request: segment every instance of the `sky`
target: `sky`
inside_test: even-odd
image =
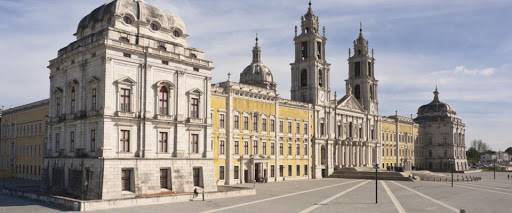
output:
[[[438,86],[441,100],[451,105],[466,124],[466,146],[474,139],[481,139],[497,151],[512,146],[512,137],[507,133],[512,127],[512,15],[512,1],[507,0],[342,0],[312,0],[314,13],[319,16],[320,24],[326,27],[327,44],[326,57],[331,66],[331,89],[344,95],[348,68],[347,61],[348,51],[357,35],[360,21],[363,26],[363,32],[376,54],[375,74],[379,82],[379,109],[381,115],[391,115],[397,110],[403,116],[416,115],[418,107],[431,101],[433,97],[432,91]],[[290,96],[290,64],[293,59],[293,47],[294,25],[300,25],[300,17],[307,11],[307,0],[279,0],[265,1],[243,0],[146,0],[146,2],[178,15],[185,21],[190,36],[188,42],[190,46],[203,50],[214,63],[213,82],[225,81],[228,73],[232,73],[234,79],[238,79],[239,73],[250,63],[255,34],[259,34],[263,62],[269,66],[273,73],[281,96],[286,98]],[[95,8],[110,1],[102,0],[0,0],[0,91],[0,106],[12,107],[49,97],[48,61],[56,57],[57,51],[74,40],[74,33],[80,19]]]

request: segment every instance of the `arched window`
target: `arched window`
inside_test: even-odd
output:
[[[300,80],[301,84],[299,84],[303,87],[306,87],[308,82],[307,75],[308,74],[306,69],[303,69],[301,72],[300,76]]]
[[[319,69],[319,73],[318,78],[319,82],[318,83],[319,86],[322,87],[324,86],[324,71],[321,69]]]
[[[356,99],[360,100],[361,96],[360,91],[361,93],[360,89],[360,85],[356,85],[354,89],[354,92]]]
[[[74,113],[75,112],[76,98],[76,91],[75,86],[72,86],[71,89],[70,100],[71,98],[70,103],[70,109],[71,113]]]
[[[169,90],[166,86],[162,86],[159,91],[159,110],[160,114],[164,115],[168,115],[169,113]]]

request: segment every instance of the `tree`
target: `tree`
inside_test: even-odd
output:
[[[480,153],[486,152],[486,151],[490,150],[489,146],[484,142],[480,139],[476,139],[478,140],[473,140],[471,143],[471,148],[476,148],[474,149]]]
[[[480,156],[481,154],[475,149],[477,148],[471,147],[467,152],[466,150],[466,154],[468,162],[474,164],[479,162],[480,160]]]
[[[512,155],[512,147],[509,147],[504,151],[510,155]]]

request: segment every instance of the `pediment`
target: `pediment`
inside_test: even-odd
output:
[[[349,109],[357,111],[364,112],[364,109],[357,99],[352,95],[347,95],[345,96],[337,102],[337,108],[342,108]]]

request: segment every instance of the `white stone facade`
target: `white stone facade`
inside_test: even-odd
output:
[[[416,149],[422,150],[423,154],[423,165],[416,165],[422,168],[433,171],[442,171],[446,172],[451,170],[462,171],[469,169],[466,157],[465,148],[465,125],[459,117],[457,117],[455,110],[447,104],[439,101],[439,93],[436,87],[433,101],[428,104],[421,106],[418,110],[418,116],[414,119],[420,126],[419,132],[422,142]]]
[[[44,166],[50,191],[67,193],[85,199],[112,199],[171,191],[176,192],[192,192],[197,185],[208,191],[215,191],[216,187],[212,180],[213,166],[210,138],[211,121],[209,117],[212,62],[206,60],[203,52],[187,46],[186,39],[188,35],[183,21],[178,17],[140,1],[132,0],[116,0],[94,10],[80,22],[76,34],[77,40],[59,51],[57,58],[50,61],[50,121]]]
[[[346,94],[340,98],[332,94],[330,83],[330,64],[326,61],[325,50],[327,39],[325,35],[325,26],[320,30],[319,18],[314,14],[310,3],[307,13],[301,17],[301,27],[295,29],[295,60],[291,65],[291,100],[313,104],[314,110],[313,114],[314,126],[312,161],[314,170],[312,173],[314,178],[325,177],[333,173],[335,168],[350,167],[369,167],[380,161],[380,144],[377,137],[379,116],[378,112],[377,89],[377,81],[374,77],[373,65],[374,57],[369,54],[367,41],[363,38],[362,31],[354,42],[354,54],[349,55],[349,77],[346,81]],[[355,64],[364,62],[356,68]],[[353,93],[355,87],[360,89]]]

